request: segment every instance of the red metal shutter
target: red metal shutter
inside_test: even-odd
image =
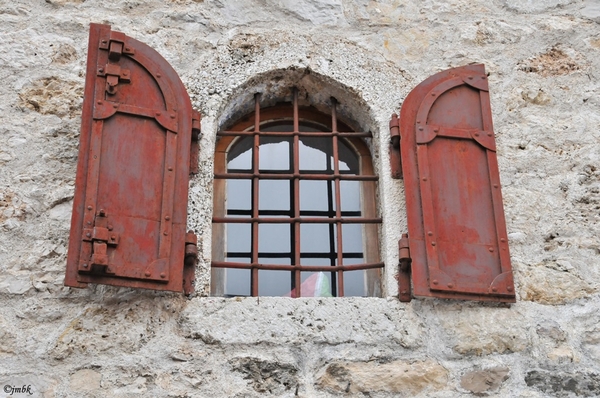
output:
[[[405,184],[414,295],[419,296],[513,302],[515,297],[501,193],[486,72],[483,65],[470,65],[441,72],[429,78],[414,89],[405,100],[401,110],[401,153]]]
[[[192,118],[199,119],[199,115],[194,114],[188,94],[176,73],[156,51],[122,33],[111,31],[110,26],[91,24],[79,154],[65,285],[84,288],[87,282],[159,290],[184,291],[190,294],[194,263],[189,261],[184,274],[185,255],[193,256],[193,237],[186,234],[187,201],[192,133]]]

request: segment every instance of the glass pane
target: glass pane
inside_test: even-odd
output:
[[[264,171],[273,170],[290,170],[290,138],[278,137],[260,137],[259,162],[259,169]]]
[[[235,210],[251,210],[251,180],[227,180],[227,208]]]
[[[301,224],[300,229],[300,248],[303,253],[317,252],[318,253],[329,253],[331,251],[330,244],[335,252],[335,226],[327,224]]]
[[[331,138],[305,137],[300,138],[299,157],[300,155],[299,164],[300,170],[305,171],[316,170],[323,171],[328,169],[331,170],[330,163],[330,159],[332,152],[332,142]]]
[[[340,188],[341,210],[342,212],[349,211],[356,212],[360,212],[360,181],[350,181],[344,180],[340,182]]]
[[[343,139],[338,139],[338,147],[339,169],[341,171],[349,171],[353,174],[359,174],[359,162],[358,157],[354,150],[346,144]]]
[[[290,211],[290,181],[286,180],[259,180],[259,210],[277,210]]]
[[[362,241],[363,224],[342,224],[342,247],[344,253],[351,252],[355,252],[362,253],[363,249],[363,239]]]
[[[365,270],[360,270],[358,271],[347,271],[343,273],[344,285],[344,296],[350,297],[351,296],[366,297]]]
[[[227,237],[226,252],[240,252],[249,253],[251,250],[251,224],[238,224],[231,223],[227,224],[226,223]]]
[[[301,272],[301,278],[302,282],[301,287],[301,297],[332,297],[331,273],[327,272]]]
[[[301,265],[312,266],[310,265],[317,266],[328,266],[332,265],[335,261],[335,258],[334,260],[330,259],[327,255],[322,256],[324,257],[310,257],[312,258],[301,257]]]
[[[291,271],[271,270],[259,270],[258,275],[258,287],[260,296],[284,296],[288,295],[292,289],[291,281],[292,275]],[[259,259],[259,262],[263,263],[282,264],[290,264],[289,259],[273,259]]]
[[[259,224],[259,252],[264,253],[290,253],[290,224]]]
[[[251,296],[251,285],[250,281],[251,277],[251,271],[244,269],[225,269],[225,296]],[[227,261],[234,262],[249,262],[245,259],[233,258],[228,258]]]
[[[325,213],[319,214],[310,214],[311,211],[327,212],[331,207],[331,211],[333,211],[335,200],[335,190],[333,186],[333,181],[300,180],[300,208],[301,212],[307,212],[306,216],[334,216],[335,214],[329,215]]]
[[[253,137],[244,137],[237,142],[229,151],[227,155],[227,159],[228,163],[227,165],[228,169],[233,169],[252,170],[252,157]]]

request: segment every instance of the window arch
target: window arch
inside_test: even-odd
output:
[[[213,295],[238,296],[379,296],[381,292],[380,271],[384,264],[379,261],[378,234],[377,227],[381,222],[376,213],[375,193],[377,177],[374,173],[369,149],[362,139],[372,134],[355,132],[337,118],[335,99],[331,98],[331,115],[324,114],[311,107],[299,107],[297,92],[294,88],[292,102],[261,109],[259,94],[255,95],[255,111],[234,123],[229,130],[219,132],[215,156],[215,168],[211,291]]]

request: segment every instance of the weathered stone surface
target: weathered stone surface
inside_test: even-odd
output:
[[[525,381],[528,386],[533,387],[547,394],[558,397],[567,397],[574,396],[591,397],[600,395],[600,374],[587,372],[562,372],[560,371],[554,372],[543,370],[532,370],[527,373],[525,377]]]
[[[297,374],[298,370],[292,365],[283,363],[267,361],[256,358],[245,357],[243,358],[237,358],[230,361],[233,370],[244,374],[244,379],[248,379],[250,384],[254,390],[260,393],[266,393],[279,395],[287,391],[295,392],[299,382]]]
[[[451,0],[447,1],[271,0],[206,1],[198,0],[4,0],[0,6],[0,65],[0,313],[0,386],[32,383],[40,397],[229,397],[296,396],[323,397],[346,395],[445,397],[473,394],[459,385],[464,373],[507,367],[511,377],[483,394],[505,397],[598,396],[596,374],[600,374],[600,268],[598,264],[600,225],[600,19],[596,0]],[[290,86],[300,87],[304,104],[323,109],[333,96],[339,100],[339,117],[355,120],[358,129],[374,133],[369,143],[379,180],[377,186],[381,261],[385,263],[382,299],[297,300],[270,298],[210,298],[213,158],[217,129],[251,109],[253,93],[262,92],[265,105],[288,100]],[[189,299],[174,294],[92,285],[83,290],[63,287],[78,152],[79,124],[90,21],[106,23],[161,52],[185,83],[195,107],[203,113],[199,176],[191,180],[188,225],[200,236],[196,296]],[[397,297],[398,238],[407,230],[404,182],[390,179],[389,116],[400,108],[412,88],[435,72],[473,62],[487,65],[504,204],[518,299],[512,306],[429,299],[399,303]],[[414,375],[415,385],[404,392],[392,392],[412,382],[403,374]],[[90,371],[92,383],[82,381]]]
[[[403,396],[413,396],[428,391],[435,391],[444,388],[448,381],[448,371],[441,365],[433,361],[394,361],[386,363],[369,362],[337,363],[328,365],[323,371],[317,382],[319,388],[336,392],[355,394],[368,394],[378,392],[385,392],[399,394]]]
[[[574,0],[536,0],[532,1],[512,0],[502,0],[503,5],[507,7],[508,9],[524,13],[536,13],[552,9],[560,6],[564,6],[574,2]]]
[[[93,391],[99,389],[102,377],[100,373],[91,369],[81,369],[73,374],[70,379],[70,389],[76,392],[80,392]]]
[[[545,77],[568,74],[582,69],[581,61],[578,61],[565,53],[564,51],[559,48],[553,47],[548,51],[531,59],[520,62],[520,70],[527,72],[537,73]]]
[[[504,381],[508,379],[510,370],[505,367],[497,367],[478,370],[473,370],[466,373],[461,377],[460,386],[476,395],[484,395],[484,393],[493,392],[498,390]]]
[[[450,344],[454,351],[462,355],[484,356],[494,353],[511,353],[524,351],[530,343],[528,332],[529,327],[525,318],[517,314],[502,309],[496,308],[494,312],[489,313],[478,309],[467,309],[454,317],[450,315],[451,311],[446,314],[440,313],[445,330],[450,337],[445,344]],[[440,349],[446,348],[443,345]]]
[[[404,347],[417,347],[422,344],[420,333],[423,329],[412,313],[399,308],[395,302],[383,299],[349,298],[341,300],[271,298],[267,297],[258,300],[251,298],[240,298],[233,300],[215,298],[194,301],[187,306],[180,321],[185,336],[192,339],[198,339],[208,344],[255,344],[266,343],[289,344],[300,344],[309,342],[315,344],[344,344],[348,343],[369,344],[381,344]],[[396,318],[391,314],[396,311],[404,313],[403,318]],[[279,322],[277,328],[272,328],[272,322]],[[231,323],[239,326],[231,329]]]
[[[44,115],[49,114],[61,117],[71,117],[79,116],[81,112],[83,86],[80,82],[66,81],[53,76],[35,81],[29,86],[23,89],[19,95],[20,99],[19,105],[31,109]]]
[[[565,269],[556,263],[552,262],[551,263],[541,264],[531,267],[525,268],[522,273],[522,288],[520,292],[521,296],[524,300],[532,301],[544,304],[549,304],[556,305],[582,298],[589,297],[599,289],[579,275],[577,270],[573,269]]]

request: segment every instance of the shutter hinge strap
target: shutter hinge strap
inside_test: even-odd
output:
[[[410,302],[412,298],[411,281],[411,264],[412,260],[410,256],[409,241],[408,234],[403,234],[398,243],[399,249],[399,274],[398,278],[399,286],[399,298],[401,302]]]
[[[200,124],[201,116],[199,112],[194,110],[192,113],[192,133],[191,138],[192,140],[190,150],[190,174],[198,174],[199,170],[198,161],[199,163],[199,142],[201,130]]]
[[[194,292],[195,268],[196,262],[198,257],[197,238],[193,231],[189,231],[186,235],[185,246],[185,257],[184,261],[183,282],[184,294],[189,295]]]
[[[402,167],[401,163],[400,142],[400,138],[399,120],[398,115],[394,113],[391,118],[389,125],[390,129],[390,135],[391,139],[390,146],[390,156],[391,170],[392,178],[399,179],[403,178]]]

